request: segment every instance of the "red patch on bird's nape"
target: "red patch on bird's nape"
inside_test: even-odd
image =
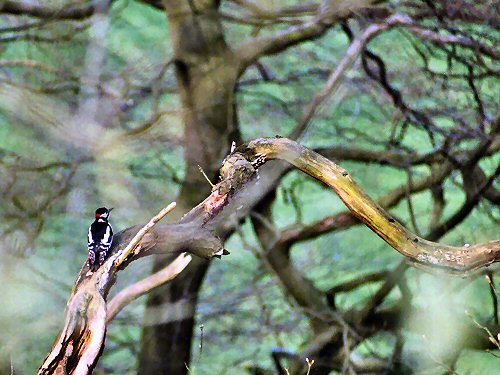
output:
[[[100,214],[95,214],[95,217],[98,218],[102,215]]]

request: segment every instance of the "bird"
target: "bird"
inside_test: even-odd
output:
[[[113,229],[109,222],[109,215],[113,208],[108,209],[105,207],[96,208],[95,215],[95,219],[88,229],[88,264],[90,271],[94,272],[104,263],[113,240]]]

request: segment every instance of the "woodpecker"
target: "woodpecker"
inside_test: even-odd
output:
[[[108,209],[104,207],[100,207],[95,212],[95,221],[90,225],[88,233],[88,247],[89,257],[88,261],[89,269],[94,272],[103,264],[107,256],[107,254],[112,244],[113,238],[113,231],[111,226],[108,221],[110,212],[114,208]]]

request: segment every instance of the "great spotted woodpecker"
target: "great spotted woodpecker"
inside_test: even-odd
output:
[[[89,255],[88,264],[91,271],[94,272],[103,264],[107,256],[107,254],[112,244],[113,238],[113,231],[111,226],[108,221],[109,219],[109,215],[112,209],[108,209],[102,206],[95,211],[95,221],[90,225],[88,233],[88,249]]]

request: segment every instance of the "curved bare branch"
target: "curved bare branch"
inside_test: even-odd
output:
[[[500,240],[493,241],[475,245],[451,246],[429,241],[416,235],[404,227],[388,214],[384,209],[365,193],[363,189],[356,183],[345,169],[318,154],[295,142],[285,138],[273,138],[269,139],[259,139],[249,142],[247,146],[236,149],[245,154],[251,160],[261,160],[280,159],[285,160],[307,174],[323,182],[334,189],[337,194],[356,217],[371,229],[385,241],[403,255],[415,262],[444,269],[448,271],[463,274],[489,265],[500,261]]]
[[[360,188],[346,170],[320,155],[291,140],[283,138],[255,139],[238,148],[226,158],[220,171],[221,180],[213,189],[209,197],[183,217],[179,223],[155,226],[162,217],[172,210],[175,204],[167,207],[142,228],[138,226],[130,228],[117,235],[113,253],[95,274],[89,273],[86,264],[81,270],[68,304],[65,324],[51,351],[38,371],[39,375],[54,374],[58,371],[75,374],[88,374],[93,369],[102,351],[106,327],[106,299],[119,270],[124,268],[132,261],[142,256],[157,253],[178,254],[185,251],[207,258],[224,254],[221,240],[215,234],[237,224],[238,220],[246,214],[257,194],[252,194],[252,188],[262,188],[255,177],[259,167],[269,160],[280,159],[287,161],[300,170],[332,187],[354,215],[400,253],[415,262],[463,274],[489,265],[500,260],[500,240],[469,246],[455,247],[426,240],[412,233],[395,220]],[[150,290],[152,286],[176,276],[191,260],[181,259],[178,266],[167,276],[163,275],[155,280],[146,280],[134,291],[127,290],[117,301],[112,303],[108,320],[125,304],[133,298]],[[242,201],[246,208],[241,210]],[[485,184],[481,189],[489,187]]]
[[[189,265],[192,259],[192,256],[185,253],[182,253],[171,263],[163,269],[127,287],[118,293],[107,305],[107,315],[106,322],[109,324],[113,319],[123,308],[136,299],[157,287],[166,283],[172,280]]]

